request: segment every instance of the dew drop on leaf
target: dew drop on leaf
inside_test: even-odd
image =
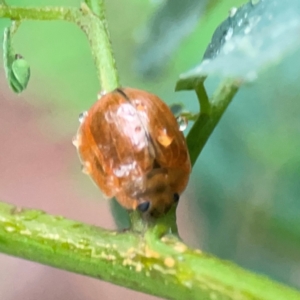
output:
[[[230,18],[234,17],[235,13],[236,15],[237,9],[236,7],[232,7],[229,11],[229,17],[232,17]]]

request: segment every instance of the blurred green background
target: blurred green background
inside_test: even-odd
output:
[[[254,83],[242,87],[211,137],[193,170],[189,188],[178,209],[178,222],[182,237],[188,244],[201,248],[222,258],[231,260],[246,268],[262,273],[292,286],[300,288],[300,120],[300,84],[300,50],[288,56],[282,61],[261,73]],[[199,63],[217,25],[227,17],[230,8],[245,3],[239,0],[205,1],[110,0],[106,4],[108,22],[122,85],[146,89],[157,94],[169,104],[179,102],[184,103],[187,109],[197,113],[198,106],[194,92],[173,92],[178,75]],[[100,89],[88,44],[84,35],[75,25],[62,22],[24,22],[15,38],[15,48],[31,64],[32,78],[22,99],[37,111],[51,107],[35,124],[45,137],[53,143],[60,141],[70,141],[78,126],[77,114],[89,108],[95,100]],[[74,155],[68,169],[68,176],[76,179],[76,191],[80,194],[85,189],[89,190],[91,183],[79,174],[78,161]],[[80,1],[31,1],[22,1],[22,5],[79,5]],[[218,78],[209,78],[206,84],[209,95],[214,91]],[[14,102],[20,101],[6,89],[1,88]],[[0,20],[0,31],[10,22]],[[6,1],[10,4],[20,5],[20,1]],[[93,190],[94,199],[98,192]],[[5,78],[2,71],[2,83]]]

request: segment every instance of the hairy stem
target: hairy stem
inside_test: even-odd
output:
[[[80,223],[57,216],[52,216],[36,210],[26,210],[6,204],[0,202],[0,251],[12,255],[111,282],[136,290],[148,293],[169,299],[206,299],[273,300],[286,299],[293,300],[300,299],[300,293],[271,281],[263,277],[247,272],[228,262],[225,262],[196,250],[190,249],[173,235],[160,237],[161,232],[160,225],[155,225],[147,231],[145,236],[131,231],[121,232],[110,231]]]

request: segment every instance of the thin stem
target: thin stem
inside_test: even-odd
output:
[[[106,26],[107,32],[108,34],[108,29],[105,14],[105,9],[104,0],[85,0],[85,2],[90,9],[101,19]]]
[[[21,21],[13,21],[10,28],[11,34],[13,38],[13,35],[15,35],[21,24]]]
[[[91,10],[92,8],[92,0],[84,0],[84,2]]]
[[[19,21],[34,20],[48,21],[51,20],[63,20],[76,23],[76,19],[80,17],[81,14],[79,10],[75,8],[59,7],[24,7],[8,6],[0,5],[0,18],[7,18],[13,20],[21,20]]]
[[[178,236],[178,232],[176,220],[176,206],[174,205],[169,211],[168,213],[160,217],[161,218],[154,219],[149,216],[147,217],[142,215],[138,210],[130,212],[129,214],[131,226],[130,225],[130,230],[137,233],[143,234],[150,231],[152,232],[156,232],[156,237],[158,240],[162,236],[168,233]]]
[[[98,6],[93,5],[96,10],[96,14],[83,2],[81,6],[82,16],[78,21],[77,24],[81,27],[86,34],[90,43],[92,54],[94,58],[97,69],[99,80],[100,78],[101,87],[103,91],[108,92],[112,91],[120,85],[114,57],[108,32],[106,20],[104,12],[104,6],[102,1],[98,1]]]
[[[210,112],[203,112],[201,106],[201,112],[198,118],[189,132],[187,138],[187,143],[190,155],[192,165],[194,165],[197,159],[205,145],[209,137],[212,133],[222,116],[231,101],[238,90],[238,83],[230,80],[225,80],[220,86],[212,97],[209,108]],[[200,91],[202,95],[202,90],[200,90]]]
[[[202,80],[202,82],[198,84],[195,90],[196,93],[200,104],[201,113],[209,115],[211,111],[211,106],[204,86],[204,82]]]
[[[300,294],[295,290],[288,288],[262,277],[243,270],[232,264],[207,255],[198,250],[190,249],[173,235],[161,236],[162,230],[155,226],[147,232],[145,236],[130,231],[120,232],[109,231],[56,216],[52,216],[36,210],[26,210],[6,204],[0,202],[0,252],[93,277],[136,290],[169,299],[199,299],[263,300],[300,299]]]
[[[146,231],[148,226],[147,222],[144,221],[142,217],[140,212],[137,210],[135,211],[129,212],[130,224],[130,230],[134,232],[141,233],[145,232]]]

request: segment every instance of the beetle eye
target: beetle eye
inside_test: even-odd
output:
[[[137,206],[137,209],[142,212],[146,212],[149,208],[150,206],[150,202],[144,202],[140,204]]]
[[[180,197],[178,193],[175,193],[173,196],[174,202],[177,203],[178,202]]]

